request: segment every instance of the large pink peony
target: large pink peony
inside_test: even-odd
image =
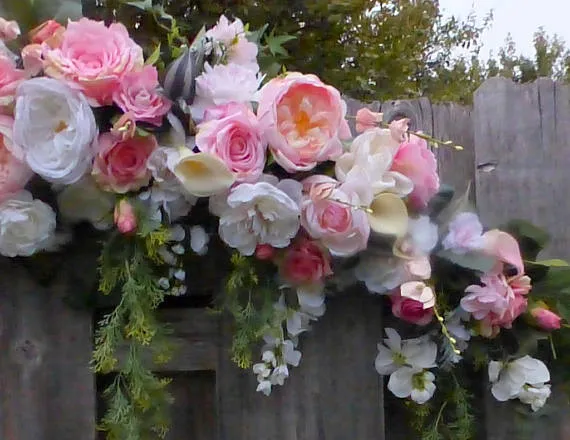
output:
[[[321,175],[315,175],[307,178],[303,181],[304,196],[302,206],[301,224],[312,238],[319,240],[336,256],[351,256],[362,250],[366,249],[370,231],[370,226],[365,210],[353,208],[370,204],[371,199],[364,200],[365,196],[354,190],[350,182],[341,185],[335,180],[329,177]]]
[[[93,175],[100,187],[107,191],[119,193],[125,193],[131,191],[135,191],[148,184],[151,176],[151,172],[146,165],[151,154],[157,147],[156,139],[151,135],[143,137],[135,137],[123,140],[110,133],[105,133],[99,136],[99,150],[94,162]]]
[[[29,167],[10,153],[9,148],[12,141],[12,132],[13,120],[11,117],[0,115],[0,202],[4,201],[11,195],[20,191],[34,174]]]
[[[171,109],[171,102],[157,91],[159,85],[158,78],[158,73],[155,67],[151,66],[145,66],[142,71],[131,72],[126,74],[119,87],[113,94],[113,100],[124,113],[129,113],[134,120],[149,123],[158,126],[162,124],[163,117]]]
[[[46,75],[67,81],[71,86],[84,92],[93,106],[111,105],[113,94],[128,73],[142,69],[144,62],[142,48],[131,39],[125,26],[119,23],[113,23],[108,27],[102,22],[94,21],[83,17],[78,21],[69,23],[66,30],[61,37],[60,47],[52,48],[45,44],[44,58],[45,62],[44,69]]]
[[[13,103],[17,86],[26,78],[26,74],[23,70],[17,69],[14,60],[0,53],[0,113],[7,113],[7,107]]]
[[[414,188],[412,192],[409,196],[409,200],[415,208],[422,209],[426,207],[430,199],[438,192],[440,183],[437,171],[437,162],[434,155],[428,148],[426,141],[416,136],[411,136],[409,141],[402,143],[399,148],[394,157],[391,170],[398,172],[409,178],[414,183]]]
[[[236,182],[256,182],[262,174],[266,159],[266,144],[261,135],[259,124],[255,115],[246,104],[231,103],[206,110],[204,121],[198,127],[198,132],[196,136],[196,144],[200,151],[212,153],[218,156],[236,176]]]
[[[342,153],[342,144],[340,139],[350,137],[350,131],[345,119],[346,105],[337,89],[323,83],[318,77],[295,72],[270,80],[260,91],[259,105],[257,114],[275,160],[288,172],[307,171],[313,169],[317,163],[338,158]]]

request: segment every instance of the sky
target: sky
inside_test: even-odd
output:
[[[529,56],[534,54],[532,41],[534,32],[542,25],[549,35],[557,34],[570,44],[570,27],[569,23],[570,9],[570,0],[440,0],[440,5],[446,14],[459,16],[465,18],[473,9],[478,17],[483,17],[491,10],[493,10],[494,19],[491,27],[483,36],[484,47],[481,56],[487,58],[491,50],[496,54],[498,49],[503,46],[507,33],[511,34],[517,46],[517,51]]]

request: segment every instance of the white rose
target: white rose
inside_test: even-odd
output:
[[[247,67],[236,63],[231,63],[226,65],[218,64],[213,67],[206,63],[204,67],[204,71],[196,80],[196,97],[191,107],[192,117],[196,120],[202,120],[204,112],[208,107],[225,104],[231,102],[245,103],[254,100],[254,95],[260,85],[263,77]]]
[[[48,181],[55,183],[70,184],[79,180],[91,167],[93,154],[92,144],[97,135],[97,127],[93,113],[85,97],[77,91],[73,90],[60,81],[48,78],[35,78],[24,82],[17,88],[14,129],[14,154],[27,162],[31,169]]]
[[[252,255],[258,244],[268,244],[277,248],[283,248],[289,245],[291,239],[295,237],[300,227],[300,208],[297,200],[301,191],[300,183],[286,179],[276,185],[266,182],[258,182],[254,184],[243,183],[233,188],[224,200],[219,197],[211,197],[210,210],[220,217],[219,226],[219,234],[223,241],[231,247],[237,249],[244,255]]]
[[[30,192],[24,190],[0,204],[0,254],[8,257],[29,256],[37,252],[51,247],[55,236],[56,220],[56,215],[50,206],[39,200],[34,200]]]
[[[337,179],[342,182],[346,181],[351,171],[358,170],[360,174],[366,175],[374,195],[384,192],[390,192],[403,197],[410,193],[413,189],[413,182],[401,173],[390,170],[396,152],[400,144],[391,136],[390,129],[379,129],[368,130],[354,139],[348,152],[344,153],[336,162],[335,171]]]
[[[103,230],[107,229],[113,225],[113,211],[115,204],[115,196],[111,193],[101,190],[90,176],[85,177],[73,184],[64,187],[58,195],[57,199],[59,211],[63,218],[72,223],[87,221],[91,223],[95,228]]]

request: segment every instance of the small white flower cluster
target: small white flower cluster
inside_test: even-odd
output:
[[[521,402],[531,405],[532,411],[537,411],[544,406],[551,393],[551,386],[545,382],[550,382],[550,374],[545,364],[541,361],[527,355],[512,362],[508,362],[490,361],[488,368],[489,379],[492,384],[491,392],[498,401],[505,401],[518,398]]]
[[[298,366],[301,358],[301,351],[295,350],[296,344],[291,340],[267,337],[265,339],[267,344],[264,348],[262,359],[262,363],[258,363],[253,366],[253,371],[257,376],[258,382],[257,391],[269,396],[273,385],[283,385],[285,380],[289,375],[288,365]]]
[[[436,367],[437,345],[426,337],[403,340],[394,328],[385,328],[386,336],[383,344],[378,344],[379,353],[375,362],[376,369],[380,375],[389,375],[388,388],[394,395],[400,398],[410,398],[418,404],[425,404],[434,394],[436,387],[434,383],[435,377],[428,369]]]
[[[185,283],[186,275],[181,258],[186,252],[183,242],[186,237],[186,233],[183,227],[179,225],[174,225],[170,231],[171,244],[160,248],[159,253],[164,262],[170,266],[168,277],[161,277],[158,281],[159,286],[173,296],[180,296],[185,295],[187,291],[187,287]],[[199,255],[206,255],[209,237],[205,230],[200,226],[193,226],[190,230],[190,245],[192,250]]]

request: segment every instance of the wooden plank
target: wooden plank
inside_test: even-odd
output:
[[[219,329],[218,318],[206,309],[190,309],[164,309],[159,312],[161,319],[169,324],[173,334],[168,336],[168,343],[173,344],[174,350],[173,357],[168,363],[161,365],[152,365],[150,352],[143,354],[146,364],[155,371],[176,372],[182,372],[216,370],[219,347]],[[126,352],[126,348],[121,348],[119,354],[119,360],[124,359]]]
[[[566,121],[570,120],[570,89],[547,79],[541,79],[534,83],[525,85],[517,85],[508,80],[496,78],[485,82],[475,94],[474,121],[475,152],[477,164],[497,160],[498,165],[495,171],[488,173],[478,172],[476,182],[477,202],[484,224],[495,226],[513,218],[524,218],[548,230],[555,239],[545,252],[545,256],[570,257],[570,235],[567,224],[570,213],[570,206],[567,202],[567,189],[570,185],[568,145],[570,141],[570,129]],[[491,397],[487,399],[486,426],[489,440],[503,440],[513,438],[513,415],[507,406],[499,404]],[[545,438],[562,439],[560,418],[568,414],[568,406],[560,405],[559,411],[538,420],[534,436],[536,440]]]
[[[2,352],[0,359],[0,438],[8,440],[71,440],[95,438],[95,392],[94,379],[89,368],[92,346],[92,316],[88,312],[70,309],[61,299],[77,285],[71,283],[74,269],[81,270],[86,269],[77,255],[72,255],[63,261],[50,286],[44,288],[30,278],[30,274],[19,262],[3,259],[0,263],[0,345]],[[94,265],[91,275],[89,270],[83,271],[84,278],[94,274]]]
[[[224,324],[224,344],[221,349],[217,374],[217,397],[219,412],[219,440],[308,440],[384,439],[384,424],[382,379],[374,370],[374,360],[377,353],[376,345],[382,338],[381,304],[384,299],[367,295],[348,295],[329,299],[327,312],[308,334],[302,335],[300,348],[303,354],[300,367],[291,369],[291,374],[284,387],[276,387],[270,397],[255,392],[257,382],[251,371],[240,371],[229,359],[229,348],[231,333],[229,323]]]
[[[172,410],[172,425],[167,440],[183,440],[187,439],[198,440],[216,440],[216,426],[215,373],[211,371],[204,371],[175,375],[169,388],[175,400]]]

